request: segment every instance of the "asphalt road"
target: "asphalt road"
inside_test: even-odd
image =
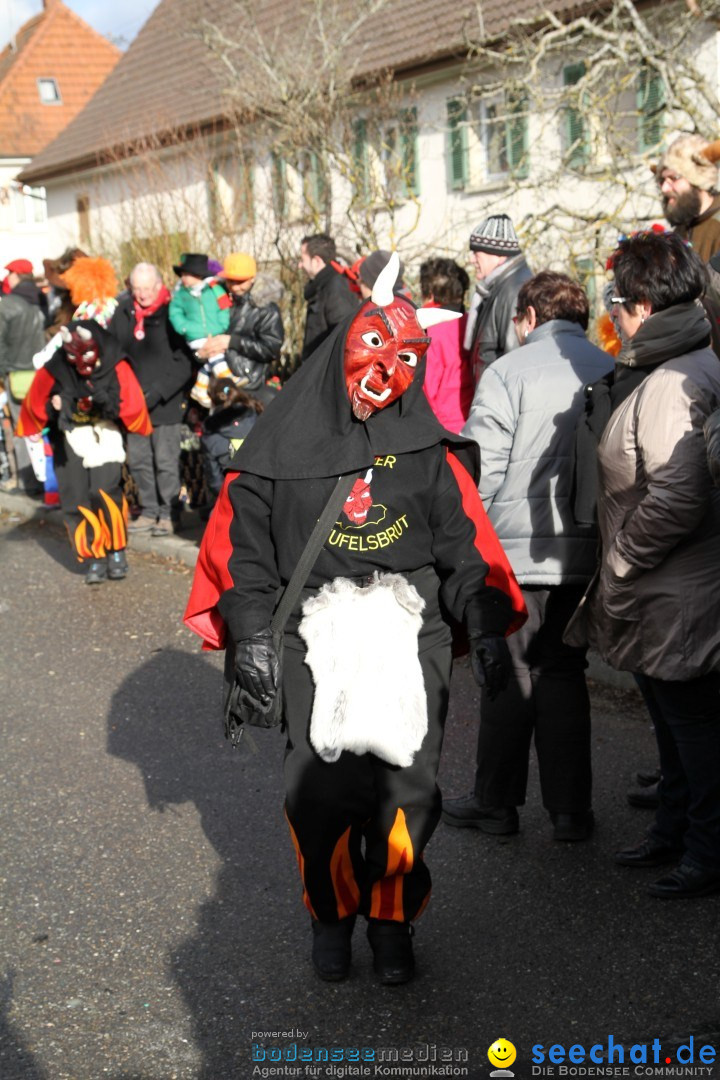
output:
[[[629,1048],[661,1041],[661,1065],[641,1075],[668,1075],[662,1063],[693,1036],[695,1063],[702,1043],[720,1049],[718,974],[720,896],[682,903],[654,900],[643,890],[658,872],[625,870],[612,864],[612,850],[641,836],[649,816],[626,805],[625,792],[636,768],[654,763],[652,736],[636,694],[593,685],[596,835],[586,844],[555,843],[533,779],[519,835],[503,842],[471,831],[439,827],[426,854],[435,882],[433,900],[417,927],[418,978],[406,987],[381,988],[373,982],[368,945],[358,933],[353,975],[345,984],[323,984],[309,968],[309,921],[301,905],[293,854],[282,814],[281,735],[256,732],[253,750],[233,754],[223,740],[218,716],[219,658],[200,652],[196,639],[179,624],[191,578],[187,567],[133,553],[129,579],[89,590],[73,567],[68,547],[52,527],[0,518],[0,662],[2,709],[0,924],[0,1080],[251,1080],[253,1076],[462,1075],[475,1080],[489,1076],[488,1046],[501,1036],[516,1046],[515,1078],[552,1074],[531,1067],[532,1046],[620,1044],[630,1075],[639,1075]],[[448,794],[470,789],[477,698],[466,666],[456,667],[441,781]],[[344,1064],[299,1066],[292,1054],[334,1047],[344,1049]],[[352,1063],[352,1048],[374,1051],[374,1064]],[[716,1065],[682,1075],[720,1076]],[[265,1062],[253,1062],[253,1044],[265,1047]],[[444,1072],[443,1051],[452,1052],[454,1072]],[[379,1050],[393,1051],[379,1067]]]

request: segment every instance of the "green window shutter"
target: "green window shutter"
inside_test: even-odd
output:
[[[419,195],[419,167],[417,142],[418,138],[417,119],[417,109],[413,107],[402,112],[400,117],[401,125],[401,144],[404,194],[409,195]]]
[[[571,167],[576,168],[583,166],[589,159],[590,150],[587,130],[584,116],[580,108],[574,105],[567,107],[565,112],[566,132],[566,144],[569,152],[568,163]],[[586,72],[585,62],[565,66],[563,73],[563,80],[566,87],[575,85],[583,78]]]
[[[638,117],[638,144],[641,151],[650,150],[656,147],[662,140],[664,125],[664,115],[666,104],[665,89],[661,74],[647,66],[643,66],[638,75],[636,87],[636,93]]]
[[[506,135],[507,155],[511,174],[516,178],[523,179],[527,177],[529,170],[527,107],[527,101],[524,97],[509,102],[508,117],[506,128]]]
[[[469,180],[468,143],[467,138],[467,123],[468,117],[466,104],[460,99],[450,99],[447,103],[448,141],[448,172],[451,189],[456,190],[464,190]]]
[[[274,150],[271,154],[271,174],[273,205],[276,218],[280,218],[284,217],[286,209],[286,166],[285,162]]]
[[[369,172],[367,126],[365,118],[361,117],[355,120],[353,124],[353,151],[352,155],[353,163],[353,185],[356,194],[365,200],[369,193]]]

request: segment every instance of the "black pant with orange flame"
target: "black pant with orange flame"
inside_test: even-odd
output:
[[[127,544],[127,505],[122,488],[122,467],[120,463],[112,462],[88,469],[63,437],[53,441],[53,457],[64,520],[75,553],[79,561],[102,558],[111,551],[124,549]]]
[[[336,763],[324,762],[309,744],[308,736],[314,685],[302,651],[286,646],[284,656],[283,689],[288,741],[285,760],[286,810],[304,889],[303,901],[314,918],[330,923],[354,913],[383,920],[408,921],[420,915],[430,896],[431,878],[422,853],[440,818],[441,799],[436,780],[447,708],[451,664],[450,647],[434,647],[420,654],[428,702],[428,732],[411,766],[404,768],[393,767],[374,755],[343,752]],[[372,674],[368,673],[368,710],[382,708],[382,702],[372,699]]]

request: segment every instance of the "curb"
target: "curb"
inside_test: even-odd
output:
[[[171,558],[192,569],[196,564],[199,549],[195,540],[176,535],[165,537],[153,537],[148,533],[139,533],[128,537],[128,549],[147,554],[153,554],[165,558]],[[0,491],[0,510],[19,515],[22,519],[47,524],[53,527],[61,525],[60,510],[50,509],[35,499],[23,494],[8,493]]]

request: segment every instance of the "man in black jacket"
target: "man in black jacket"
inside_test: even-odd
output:
[[[183,416],[187,405],[186,392],[193,379],[193,365],[182,338],[173,329],[168,320],[169,293],[157,269],[153,264],[139,263],[130,274],[130,293],[120,299],[109,328],[129,358],[143,390],[153,427],[150,438],[129,432],[127,437],[128,464],[139,493],[142,515],[127,526],[130,532],[151,531],[152,535],[167,535],[172,532],[171,511],[177,503],[180,486],[179,458]]]
[[[9,408],[13,427],[17,425],[22,397],[27,387],[20,386],[24,372],[33,373],[33,357],[45,344],[44,328],[45,320],[41,305],[41,292],[33,280],[33,268],[30,260],[16,259],[7,265],[6,287],[9,291],[0,304],[0,377],[5,383]],[[17,472],[17,481],[27,494],[40,494],[42,489],[33,472],[28,451],[23,440],[18,438],[13,441]]]
[[[325,233],[303,237],[298,265],[309,279],[303,292],[307,303],[307,312],[303,347],[301,358],[303,362],[328,337],[333,328],[350,315],[354,315],[358,308],[358,298],[353,295],[347,283],[347,278],[332,265],[337,256],[335,241]]]
[[[284,337],[284,331],[280,309],[276,303],[258,304],[250,294],[256,281],[257,265],[253,256],[246,253],[231,253],[224,261],[221,277],[232,300],[229,333],[211,336],[197,352],[201,359],[223,352],[238,387],[260,400],[265,407],[273,400],[277,391],[267,384],[268,367],[272,361],[279,359]]]

